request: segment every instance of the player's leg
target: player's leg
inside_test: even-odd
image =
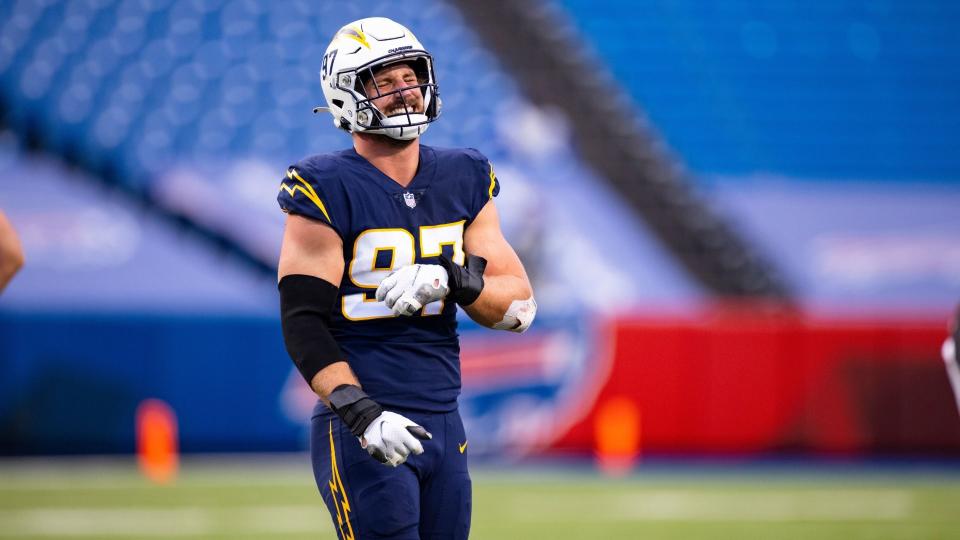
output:
[[[457,539],[467,539],[469,534],[472,506],[472,485],[467,466],[468,444],[462,422],[458,412],[454,411],[443,415],[436,415],[438,419],[443,418],[443,431],[438,434],[440,422],[434,423],[434,440],[442,445],[440,451],[441,459],[421,486],[421,505],[420,536],[421,540]]]
[[[314,474],[318,488],[330,513],[339,539],[382,539],[415,540],[419,538],[420,492],[416,475],[410,467],[402,465],[395,468],[383,465],[372,458],[360,446],[357,440],[335,416],[326,414],[313,417],[311,433],[311,451]]]

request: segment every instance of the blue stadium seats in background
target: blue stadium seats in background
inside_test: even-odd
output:
[[[42,136],[54,148],[96,161],[107,155],[122,162],[129,182],[145,181],[174,162],[237,155],[263,156],[285,164],[311,152],[338,147],[347,139],[318,122],[333,123],[326,117],[312,117],[309,106],[322,103],[317,71],[327,42],[339,26],[358,17],[391,13],[390,2],[276,2],[106,1],[20,2],[4,7],[8,14],[1,27],[0,79],[12,126],[24,130],[39,119],[45,127]],[[516,93],[459,20],[459,14],[441,2],[417,1],[404,7],[404,22],[422,35],[429,48],[458,54],[437,54],[437,71],[443,73],[447,121],[437,127],[443,145],[461,145],[492,140],[491,95],[507,98]]]
[[[538,115],[452,6],[437,0],[410,0],[399,11],[393,2],[374,0],[355,1],[83,0],[67,2],[33,0],[4,4],[0,30],[0,101],[8,128],[97,173],[107,172],[131,191],[141,193],[165,211],[183,215],[269,264],[276,262],[283,217],[274,203],[278,182],[287,166],[304,156],[349,146],[349,135],[334,128],[329,114],[313,115],[310,108],[324,103],[317,70],[329,40],[341,25],[366,16],[389,15],[410,27],[434,55],[444,105],[442,117],[424,137],[427,145],[480,147],[501,170],[503,216],[507,236],[526,238],[524,257],[532,262],[563,258],[596,260],[608,283],[606,297],[585,293],[582,302],[626,305],[643,298],[661,300],[697,298],[701,293],[632,215],[574,154],[569,142],[534,121],[524,133],[526,140],[555,139],[535,160],[518,148],[507,132],[516,131],[513,117]],[[578,210],[599,230],[620,230],[637,240],[628,254],[610,246],[614,239],[568,223],[569,193],[578,192]],[[567,306],[576,278],[555,262],[530,271],[556,292],[556,304]],[[530,221],[542,223],[534,231],[570,230],[566,239],[531,237]],[[644,268],[643,288],[627,268]],[[520,201],[511,201],[511,194],[539,192]],[[553,303],[545,292],[543,306]]]
[[[553,0],[567,10],[566,16],[604,71],[629,94],[686,168],[702,194],[754,245],[769,256],[781,270],[801,304],[812,309],[855,311],[916,309],[948,314],[960,297],[959,213],[949,211],[960,206],[960,32],[960,3],[945,1],[774,2],[669,0]]]
[[[649,115],[651,121],[694,172],[732,175],[760,171],[822,179],[870,179],[876,181],[960,181],[960,152],[956,152],[960,110],[960,3],[942,0],[926,0],[910,2],[872,1],[753,2],[749,1],[702,2],[695,0],[554,0],[567,9],[571,21],[617,79]]]
[[[10,132],[0,131],[0,170],[4,170],[0,190],[0,208],[16,226],[26,254],[27,264],[0,297],[0,320],[7,309],[13,313],[34,311],[70,314],[81,318],[87,314],[189,314],[194,317],[227,314],[239,316],[276,317],[277,294],[274,280],[256,273],[206,246],[199,238],[172,227],[155,213],[131,204],[114,190],[106,189],[87,175],[51,157],[41,157],[23,152]]]

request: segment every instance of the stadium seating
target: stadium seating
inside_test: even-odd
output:
[[[960,203],[960,153],[953,150],[960,121],[960,42],[956,37],[960,8],[949,2],[721,2],[643,0],[639,2],[558,0],[570,22],[603,69],[620,82],[672,150],[685,163],[704,198],[778,265],[799,301],[808,308],[847,312],[908,309],[933,311],[945,317],[960,296],[960,253],[955,240],[960,221],[953,209]]]
[[[234,244],[265,268],[275,264],[283,218],[275,204],[276,183],[285,167],[303,156],[347,146],[348,136],[332,128],[329,115],[311,115],[310,107],[324,102],[316,72],[328,40],[343,23],[369,15],[396,15],[390,2],[220,1],[128,1],[95,0],[78,2],[30,1],[4,4],[0,35],[0,100],[8,126],[26,139],[140,195],[162,210],[184,217],[221,240]],[[426,133],[425,142],[439,146],[479,146],[498,166],[506,191],[545,193],[503,204],[508,237],[531,236],[525,228],[532,218],[549,220],[545,227],[568,227],[582,242],[609,274],[622,274],[610,283],[627,284],[625,293],[611,285],[609,297],[622,304],[644,295],[672,298],[696,295],[697,287],[688,282],[627,211],[608,208],[617,204],[561,138],[533,163],[502,124],[530,109],[491,55],[481,46],[455,9],[440,1],[418,0],[406,5],[402,19],[435,54],[444,107],[443,118]],[[650,269],[649,280],[664,282],[648,292],[634,288],[613,259],[611,241],[557,222],[572,219],[562,209],[573,192],[598,228],[627,231],[641,240],[629,266]],[[528,140],[546,139],[550,128],[533,122],[534,129],[523,134]],[[539,250],[547,243],[528,240],[529,247]],[[582,258],[582,253],[563,249],[569,257]],[[565,282],[572,276],[552,276],[549,280]]]
[[[934,0],[911,2],[753,2],[742,0],[706,4],[695,0],[555,0],[568,11],[570,21],[618,81],[631,93],[672,147],[701,178],[709,173],[739,174],[763,170],[802,178],[956,182],[960,175],[960,153],[953,151],[960,122],[960,41],[955,30],[960,24],[960,5]]]
[[[152,176],[178,161],[222,160],[239,155],[263,157],[282,165],[309,153],[342,146],[346,139],[328,126],[329,118],[309,115],[309,107],[322,102],[316,70],[327,42],[341,24],[364,15],[390,13],[389,3],[370,1],[350,3],[272,2],[178,2],[162,1],[20,2],[5,7],[0,65],[3,94],[14,127],[35,130],[34,123],[40,120],[39,134],[52,149],[93,161],[120,158],[127,182],[150,182]],[[495,140],[490,110],[497,99],[515,99],[514,92],[491,58],[475,44],[455,13],[441,2],[416,2],[405,21],[433,50],[458,52],[437,55],[437,69],[444,77],[445,121],[434,127],[437,141],[450,146]]]
[[[276,297],[274,280],[257,273],[205,245],[200,238],[171,226],[161,213],[131,205],[116,190],[50,156],[40,156],[24,151],[10,132],[0,130],[0,167],[4,171],[0,189],[0,208],[16,226],[26,252],[27,264],[1,296],[0,319],[24,312],[61,313],[81,319],[88,313],[111,314],[118,320],[131,313],[147,314],[176,313],[197,316],[228,313],[238,316],[274,316]],[[100,326],[109,327],[109,315],[99,321]],[[0,352],[0,360],[9,359]]]

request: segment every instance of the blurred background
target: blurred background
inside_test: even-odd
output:
[[[224,0],[6,0],[0,3],[0,207],[19,232],[27,263],[0,297],[0,537],[335,538],[308,469],[307,422],[314,399],[285,353],[279,327],[276,265],[284,217],[274,201],[286,166],[308,155],[347,147],[350,137],[310,110],[323,102],[318,73],[323,52],[338,27],[365,16],[388,16],[409,27],[433,54],[445,110],[422,139],[428,145],[477,147],[493,161],[503,190],[497,200],[505,232],[531,274],[540,308],[536,325],[523,336],[484,330],[462,319],[463,414],[476,478],[475,538],[596,538],[756,536],[910,538],[960,535],[949,501],[960,497],[960,418],[939,352],[960,291],[960,5],[942,0],[777,1],[597,0],[228,1]]]

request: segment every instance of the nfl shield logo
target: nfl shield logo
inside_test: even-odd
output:
[[[416,198],[414,194],[409,192],[403,192],[403,198],[405,203],[408,207],[412,209],[416,207],[417,203]]]

